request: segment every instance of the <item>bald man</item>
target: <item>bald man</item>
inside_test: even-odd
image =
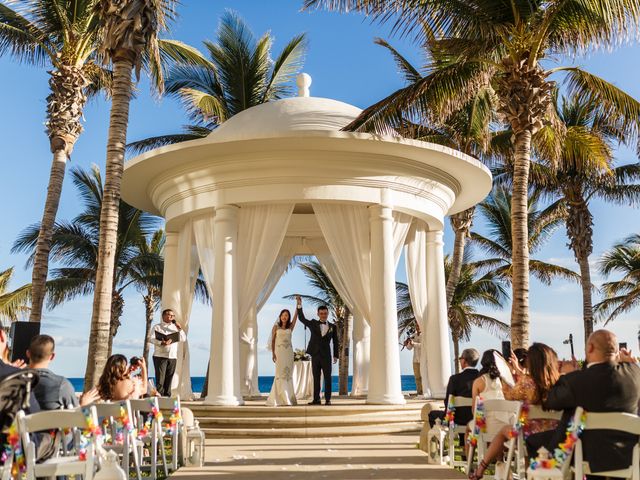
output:
[[[576,407],[582,407],[588,412],[623,412],[637,414],[640,397],[640,368],[626,349],[619,353],[617,337],[611,332],[606,330],[597,330],[589,337],[586,350],[586,368],[563,375],[549,393],[544,406],[548,409],[565,411],[557,431],[532,435],[526,440],[531,454],[543,444],[551,452],[563,439],[565,430]],[[584,431],[582,438],[584,457],[593,473],[627,468],[631,462],[633,446],[639,441],[637,436],[606,430]]]

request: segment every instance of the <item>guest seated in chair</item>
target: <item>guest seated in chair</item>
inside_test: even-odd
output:
[[[461,372],[453,375],[449,379],[447,386],[445,400],[445,410],[437,410],[429,412],[429,423],[432,428],[435,424],[436,419],[444,420],[446,410],[448,406],[448,400],[450,395],[458,397],[464,397],[471,398],[472,394],[472,386],[479,374],[476,368],[479,360],[479,353],[476,349],[470,348],[464,350],[458,360],[461,368]],[[456,407],[455,414],[455,422],[459,425],[466,425],[472,418],[472,407]]]
[[[142,358],[137,358],[135,365],[130,365],[125,356],[120,354],[114,354],[108,359],[102,374],[99,380],[96,391],[99,398],[104,401],[115,401],[133,399],[138,399],[146,396],[148,387],[148,381],[146,364]],[[139,377],[132,376],[132,373],[140,368],[141,372]]]
[[[577,407],[581,407],[587,412],[621,412],[637,414],[640,397],[640,368],[627,350],[618,351],[617,337],[611,332],[606,330],[597,330],[589,337],[586,350],[586,368],[563,375],[549,392],[544,405],[549,410],[565,410],[560,424],[555,431],[531,435],[526,439],[528,451],[532,454],[543,445],[551,452],[563,440],[567,426]],[[628,467],[631,462],[633,446],[638,443],[638,436],[609,430],[586,430],[582,435],[583,455],[592,473],[616,470]]]
[[[503,382],[502,386],[505,400],[516,400],[528,403],[530,405],[541,405],[547,397],[549,391],[559,378],[557,353],[548,346],[541,343],[535,343],[529,348],[526,360],[526,372],[522,368],[516,355],[512,354],[511,365],[515,373],[516,383],[512,388]],[[491,462],[497,459],[503,453],[505,442],[509,440],[512,429],[513,428],[509,425],[502,428],[493,439],[477,469],[469,475],[470,479],[477,480],[483,477],[484,472]],[[523,427],[525,437],[531,434],[545,431],[556,430],[558,422],[554,420],[535,419],[527,422]]]

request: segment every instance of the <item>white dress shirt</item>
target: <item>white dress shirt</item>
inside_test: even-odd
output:
[[[154,346],[154,351],[153,356],[171,359],[177,359],[178,347],[178,342],[173,342],[169,345],[162,345],[160,341],[156,339],[155,333],[158,332],[164,335],[171,334],[180,331],[180,342],[186,341],[186,336],[183,330],[179,330],[176,325],[162,321],[160,323],[155,325],[151,333],[151,342]]]
[[[328,333],[329,327],[328,323],[326,322],[320,322],[320,328],[322,337],[323,337]]]

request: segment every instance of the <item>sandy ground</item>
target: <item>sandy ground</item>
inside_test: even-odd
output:
[[[241,480],[246,479],[265,479],[269,480],[292,479],[421,479],[458,480],[466,478],[462,473],[446,467],[431,466],[426,464],[426,455],[416,447],[418,435],[388,435],[351,437],[284,439],[275,438],[253,439],[234,439],[206,440],[206,465],[202,468],[182,468],[170,477],[175,480],[208,478]]]

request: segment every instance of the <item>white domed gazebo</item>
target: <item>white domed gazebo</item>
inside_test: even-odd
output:
[[[308,96],[310,78],[303,74],[298,80],[301,96],[261,104],[235,115],[203,139],[157,148],[126,163],[122,186],[122,198],[133,206],[166,218],[166,238],[162,308],[172,308],[187,330],[196,276],[201,269],[213,300],[208,403],[216,405],[240,405],[246,395],[257,394],[257,314],[272,292],[293,255],[315,255],[354,314],[353,349],[354,365],[352,395],[366,395],[370,404],[402,404],[396,305],[395,272],[403,247],[414,312],[423,329],[422,367],[425,391],[442,398],[451,366],[443,257],[443,228],[445,216],[471,207],[483,199],[491,188],[491,174],[480,162],[457,151],[437,145],[395,137],[340,131],[361,113],[360,109],[338,101]],[[183,398],[191,397],[188,345],[183,345],[173,383]],[[190,330],[189,339],[199,333]]]

